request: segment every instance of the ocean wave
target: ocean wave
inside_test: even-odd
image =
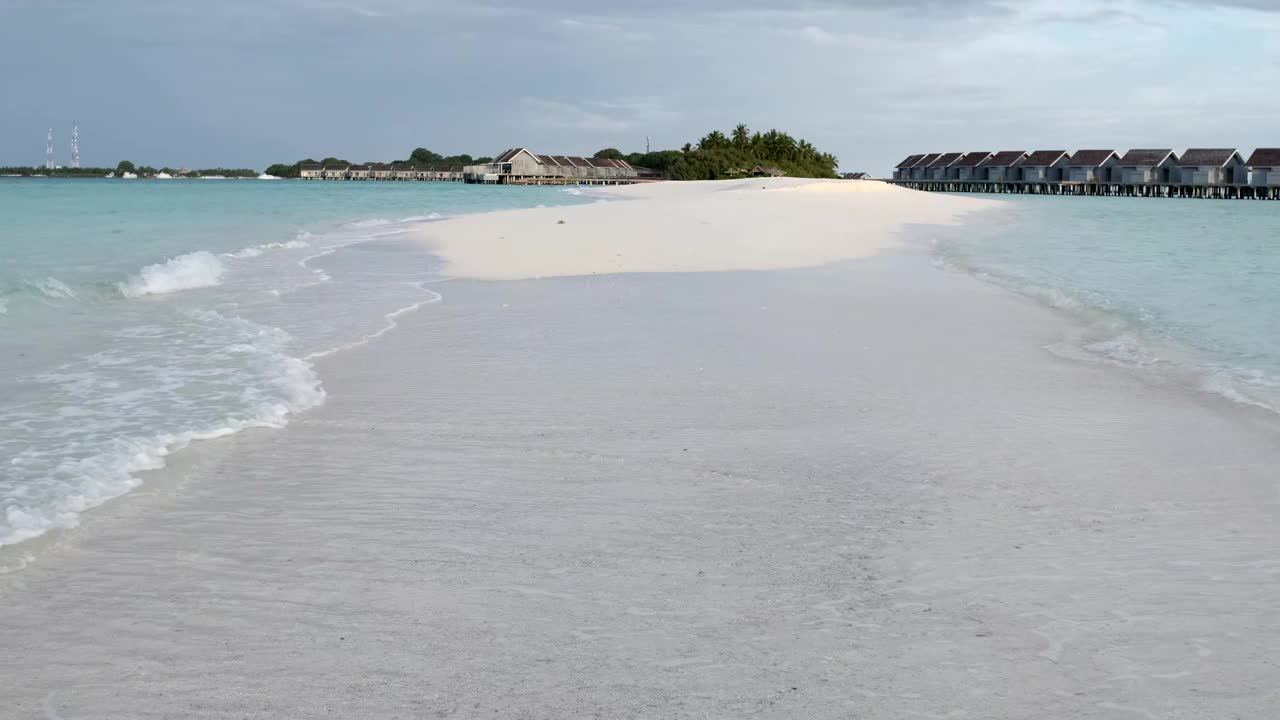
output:
[[[429,221],[443,219],[444,216],[438,213],[432,212],[427,215],[409,216],[399,220],[400,223],[412,223]]]
[[[192,253],[181,255],[164,262],[144,267],[138,275],[118,285],[120,292],[127,297],[135,298],[150,295],[166,294],[185,290],[212,287],[220,285],[225,269],[218,257],[206,251],[198,251]]]
[[[76,299],[77,295],[69,286],[57,279],[52,277],[47,277],[41,280],[27,281],[28,285],[39,292],[46,297],[54,299]]]
[[[0,519],[0,546],[22,542],[52,530],[78,527],[82,513],[131,491],[143,482],[138,474],[163,468],[168,456],[199,441],[225,437],[250,428],[278,428],[286,426],[289,416],[323,404],[326,395],[320,380],[309,362],[283,353],[290,337],[282,331],[233,317],[225,317],[211,311],[192,313],[194,321],[214,323],[236,334],[237,341],[221,350],[229,356],[242,358],[253,375],[227,394],[243,403],[218,420],[193,423],[193,427],[142,435],[123,434],[80,458],[62,448],[26,449],[10,462],[15,467],[42,467],[43,487],[54,487],[56,494],[36,503],[20,495],[7,497]],[[46,374],[41,380],[55,384],[78,396],[88,393],[79,414],[104,413],[101,382],[95,382],[93,371],[63,371]],[[118,413],[107,413],[109,422],[119,422]],[[122,396],[118,400],[124,408],[130,402]],[[181,426],[181,419],[171,420]]]
[[[392,224],[391,220],[383,218],[373,218],[364,220],[350,222],[347,226],[355,228],[368,228],[385,226]]]
[[[223,254],[224,257],[235,259],[245,259],[258,257],[271,250],[278,249],[299,249],[311,246],[305,241],[300,239],[286,242],[268,243],[260,245],[247,247],[233,252]]]

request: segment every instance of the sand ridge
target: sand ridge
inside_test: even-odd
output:
[[[905,223],[954,224],[965,214],[998,206],[998,201],[927,194],[878,182],[773,178],[734,181],[658,183],[593,190],[592,194],[611,201],[569,207],[541,208],[467,216],[429,225],[419,232],[418,239],[447,262],[446,273],[454,277],[492,280],[639,272],[691,272],[801,268],[866,257],[898,244]]]

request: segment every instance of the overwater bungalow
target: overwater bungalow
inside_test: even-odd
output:
[[[951,166],[957,181],[972,181],[985,180],[985,175],[980,176],[979,170],[984,162],[991,158],[994,153],[983,151],[967,153]]]
[[[392,175],[395,180],[416,180],[416,169],[410,166],[399,165],[397,166],[393,166]]]
[[[1259,148],[1254,151],[1247,162],[1250,178],[1249,184],[1255,187],[1280,187],[1280,149],[1274,148]]]
[[[954,153],[945,153],[938,156],[928,167],[928,179],[935,180],[945,180],[950,179],[949,174],[950,167],[962,157],[963,153],[956,152]]]
[[[929,179],[928,166],[942,154],[940,153],[929,153],[921,156],[917,163],[910,168],[910,179],[915,180],[925,180]]]
[[[324,167],[323,172],[323,178],[326,180],[344,180],[348,178],[348,173],[350,166],[346,164],[330,165]]]
[[[1213,186],[1245,184],[1248,178],[1248,167],[1236,149],[1188,149],[1180,158],[1177,168],[1178,175],[1177,182],[1182,185]]]
[[[370,170],[369,177],[374,180],[384,181],[393,179],[393,170],[389,164],[379,163],[370,164]]]
[[[904,180],[909,179],[910,173],[910,169],[924,156],[921,154],[916,154],[907,157],[894,168],[893,179],[898,180]]]
[[[1063,182],[1082,183],[1093,183],[1110,182],[1113,168],[1117,166],[1120,156],[1113,150],[1080,150],[1073,155],[1064,168],[1063,177]]]
[[[1176,173],[1178,158],[1172,149],[1130,149],[1118,162],[1118,178],[1113,171],[1112,182],[1128,185],[1167,184]]]
[[[980,167],[980,171],[985,171],[985,180],[989,182],[1003,182],[1016,181],[1018,177],[1017,172],[1027,156],[1027,151],[1000,151],[988,158]]]
[[[369,165],[359,165],[351,166],[348,172],[348,179],[355,180],[365,180],[369,179],[371,170]]]
[[[538,155],[525,148],[513,148],[499,154],[492,162],[451,171],[467,182],[476,183],[521,184],[576,184],[581,183],[612,184],[636,182],[643,179],[639,170],[623,160],[553,155]]]
[[[1061,182],[1064,169],[1069,161],[1069,154],[1064,150],[1043,150],[1030,153],[1023,162],[1021,168],[1021,179],[1025,182],[1047,182],[1052,183]]]
[[[309,163],[298,166],[301,179],[322,179],[324,176],[324,167],[317,163]]]

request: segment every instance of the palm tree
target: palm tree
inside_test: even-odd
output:
[[[816,155],[816,148],[806,140],[801,139],[797,144],[797,149],[802,159],[813,159]]]
[[[700,140],[698,148],[706,150],[724,148],[727,144],[727,139],[723,133],[717,130],[713,130]]]
[[[735,147],[739,149],[746,149],[750,142],[751,136],[748,128],[745,124],[741,124],[736,125],[732,133],[732,142]]]

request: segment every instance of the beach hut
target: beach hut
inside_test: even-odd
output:
[[[324,170],[323,166],[317,163],[308,163],[299,165],[299,174],[302,179],[322,179],[324,176]]]
[[[1176,181],[1182,185],[1213,186],[1239,184],[1246,183],[1248,176],[1248,167],[1236,149],[1188,149],[1180,158],[1177,169],[1178,175]]]
[[[928,167],[928,179],[940,181],[949,179],[949,173],[950,167],[962,157],[963,153],[945,153],[938,156]]]
[[[328,165],[323,168],[323,178],[326,180],[345,180],[348,176],[349,165],[345,164],[340,164],[336,165]]]
[[[856,180],[871,180],[872,176],[868,173],[864,172],[850,172],[843,175],[843,179]]]
[[[993,153],[983,151],[967,153],[953,164],[954,179],[961,181],[968,181],[985,180],[985,175],[980,176],[979,170],[984,162],[992,157]]]
[[[1250,176],[1249,184],[1260,187],[1275,187],[1280,186],[1280,149],[1273,148],[1269,149],[1259,148],[1254,151],[1247,163]]]
[[[1064,182],[1081,183],[1110,182],[1113,168],[1117,166],[1119,159],[1118,154],[1113,150],[1098,150],[1079,150],[1073,155],[1064,168],[1062,179]]]
[[[399,181],[415,180],[415,170],[413,167],[406,165],[393,165],[391,173],[393,179]]]
[[[1018,171],[1028,154],[1024,151],[999,151],[982,163],[979,170],[985,172],[985,180],[989,182],[1013,182],[1019,180]]]
[[[1021,169],[1021,179],[1025,182],[1054,183],[1062,181],[1063,169],[1069,161],[1069,154],[1064,150],[1043,150],[1030,153],[1022,164]]]
[[[916,154],[907,157],[902,162],[895,166],[893,176],[893,180],[905,180],[910,179],[910,169],[924,156],[920,154]]]
[[[1118,183],[1126,185],[1140,185],[1169,183],[1176,172],[1178,158],[1172,149],[1131,149],[1118,161]],[[1113,171],[1112,182],[1117,180]]]
[[[390,165],[382,163],[375,163],[370,165],[369,177],[374,180],[384,181],[393,179],[393,171]]]
[[[928,179],[928,167],[933,161],[939,157],[940,153],[929,153],[921,156],[919,160],[910,168],[910,180],[924,180]]]
[[[753,177],[781,177],[786,174],[778,167],[758,165],[753,168],[752,169],[751,173]]]
[[[348,179],[357,180],[365,180],[369,178],[370,174],[370,166],[366,164],[367,165],[357,165],[350,167],[348,175]]]

